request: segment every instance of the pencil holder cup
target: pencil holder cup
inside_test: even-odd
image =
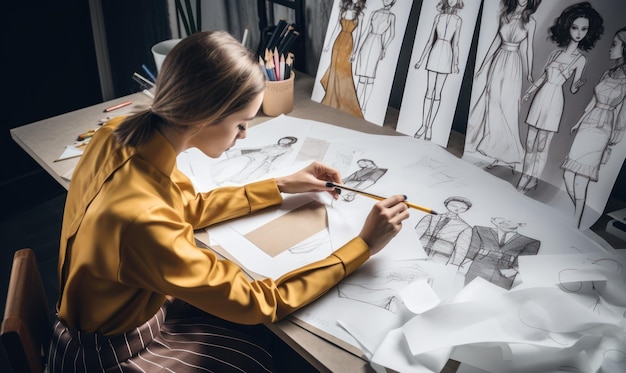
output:
[[[159,72],[162,64],[166,56],[169,52],[175,45],[179,43],[181,39],[169,39],[160,42],[154,45],[151,49],[155,62],[157,70],[157,74]]]
[[[280,81],[274,81],[266,80],[266,84],[262,106],[263,113],[268,116],[278,116],[282,114],[287,114],[293,110],[294,102],[294,86],[295,74],[292,70],[289,79]]]

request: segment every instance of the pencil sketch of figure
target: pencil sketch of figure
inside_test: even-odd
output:
[[[292,145],[296,143],[298,139],[292,136],[286,136],[278,140],[276,144],[256,148],[244,149],[233,149],[225,152],[227,158],[211,166],[211,172],[213,180],[216,184],[221,185],[226,182],[239,183],[243,183],[254,180],[266,174],[270,171],[273,164],[280,158],[290,153],[292,149]]]
[[[372,160],[366,159],[361,159],[356,162],[360,168],[356,171],[348,176],[344,180],[344,185],[363,190],[374,184],[387,172],[387,168],[379,168]],[[354,200],[356,193],[354,192],[349,192],[341,195],[341,197],[344,201],[350,202]]]
[[[354,45],[359,45],[359,26],[362,22],[365,0],[341,0],[339,20],[333,31],[328,43],[324,48],[324,52],[329,51],[329,44],[334,40],[332,48],[330,65],[320,81],[325,93],[321,102],[332,107],[349,113],[360,118],[363,118],[359,103],[353,78],[352,62],[354,61]],[[352,39],[354,32],[357,40]]]
[[[564,106],[563,86],[573,73],[574,77],[569,91],[574,95],[586,81],[581,77],[586,64],[586,57],[580,52],[591,50],[604,31],[603,20],[599,13],[587,1],[566,7],[549,29],[549,39],[556,43],[560,48],[554,51],[549,57],[542,75],[529,87],[521,101],[527,101],[532,94],[536,92],[529,111],[526,121],[529,127],[527,133],[522,175],[517,184],[517,190],[524,193],[535,189],[546,165],[549,149],[554,133],[558,132]]]
[[[471,201],[461,196],[453,196],[448,198],[443,202],[448,212],[436,215],[426,215],[415,225],[415,230],[419,238],[423,248],[428,257],[428,259],[446,264],[450,263],[459,265],[460,261],[453,263],[453,257],[464,257],[468,251],[471,238],[471,226],[458,215],[470,209],[472,205]]]
[[[564,170],[563,176],[567,192],[575,207],[575,218],[579,228],[581,223],[587,195],[587,191],[590,181],[598,182],[600,166],[608,161],[613,147],[622,140],[626,124],[626,109],[623,101],[626,96],[626,27],[617,31],[613,39],[609,52],[609,58],[614,61],[613,67],[604,72],[600,80],[594,88],[594,95],[578,122],[572,127],[571,131],[575,136],[566,159],[561,166]]]
[[[518,229],[526,224],[516,222],[500,217],[495,217],[490,220],[495,227],[475,226],[472,230],[472,235],[469,250],[461,265],[463,267],[469,266],[465,278],[466,285],[476,277],[480,277],[507,290],[511,288],[518,273],[518,256],[523,255],[536,255],[540,247],[540,241],[517,233]]]
[[[366,279],[362,278],[358,279],[354,276],[346,278],[337,285],[338,294],[340,298],[345,298],[365,303],[385,309],[393,313],[398,313],[400,305],[404,303],[398,295],[399,291],[414,282],[423,279],[432,285],[433,281],[431,276],[426,272],[421,269],[417,263],[412,266],[405,263],[395,267],[378,271],[367,275]]]
[[[532,83],[533,42],[536,22],[532,16],[540,4],[542,0],[502,0],[498,31],[476,73],[477,77],[486,72],[486,81],[477,101],[470,111],[468,122],[468,144],[477,151],[493,160],[491,167],[502,165],[513,168],[522,161],[523,149],[520,141],[518,121],[521,93],[523,71],[526,66],[527,80]]]
[[[395,36],[395,25],[396,15],[390,10],[397,0],[383,0],[383,8],[376,10],[371,14],[367,27],[363,27],[363,33],[366,35],[359,38],[363,40],[357,50],[355,74],[358,78],[357,89],[357,93],[362,113],[365,114],[367,103],[371,94],[371,90],[375,79],[379,61],[384,59],[387,48]]]
[[[422,122],[415,134],[414,137],[430,140],[432,135],[432,127],[440,107],[441,95],[446,79],[450,73],[459,74],[459,36],[463,20],[456,14],[464,6],[462,0],[442,0],[436,5],[439,13],[435,16],[429,38],[419,60],[415,65],[414,69],[419,69],[427,58],[425,69],[428,71],[427,80],[427,87],[424,99],[422,113]]]

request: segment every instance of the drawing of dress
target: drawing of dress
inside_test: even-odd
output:
[[[498,33],[501,39],[501,43],[494,55],[487,71],[487,78],[485,86],[470,114],[468,130],[468,134],[479,152],[496,160],[508,163],[521,163],[523,155],[523,150],[520,140],[518,119],[522,84],[523,62],[519,51],[521,43],[526,39],[528,35],[520,16],[514,16],[509,23],[501,23]]]
[[[459,17],[453,14],[438,14],[436,22],[436,31],[437,37],[432,47],[427,61],[426,70],[435,72],[448,74],[452,72],[453,62],[454,61],[453,54],[452,39],[455,35],[457,29],[456,27]],[[442,22],[442,18],[446,18],[444,22]],[[449,26],[452,20],[452,27]]]
[[[557,61],[559,56],[564,50],[558,50],[552,53],[544,70],[545,80],[537,92],[530,107],[526,122],[528,125],[544,131],[553,132],[558,132],[563,111],[564,103],[563,85],[567,81],[574,71],[573,67],[578,59],[582,57],[581,53],[576,50],[576,55],[570,63],[564,63]],[[546,142],[545,146],[540,152],[536,147],[537,139],[533,148],[527,148],[524,160],[523,174],[535,179],[540,178],[547,161],[548,150],[550,142]]]
[[[384,37],[392,26],[392,19],[393,13],[386,11],[377,11],[372,15],[372,19],[370,23],[370,29],[359,51],[355,71],[355,75],[375,78],[378,64],[385,49]]]
[[[350,61],[353,49],[353,40],[352,33],[358,25],[358,19],[350,20],[343,18],[340,20],[341,30],[334,42],[331,55],[331,62],[329,67],[321,79],[320,82],[325,91],[325,94],[321,102],[334,108],[344,111],[360,118],[364,118],[363,117],[358,100],[352,72],[352,64]]]
[[[510,235],[505,235],[499,236],[497,228],[482,226],[474,226],[472,233],[472,237],[468,254],[467,253],[466,260],[473,260],[465,277],[465,285],[478,276],[494,284],[506,289],[510,289],[515,279],[518,267],[518,257],[521,255],[536,255],[540,247],[540,241],[520,234],[515,232],[510,232]],[[505,276],[503,271],[509,270],[514,269],[516,273],[510,276]]]
[[[416,225],[415,230],[419,237],[424,250],[430,260],[434,260],[445,264],[449,263],[457,251],[462,253],[463,258],[467,252],[471,237],[471,226],[467,223],[455,213],[447,213],[436,215],[426,215]],[[458,265],[459,263],[450,263]]]
[[[593,181],[598,181],[599,169],[605,152],[614,132],[625,130],[626,124],[621,120],[615,120],[615,113],[626,97],[626,77],[622,74],[614,79],[606,71],[594,89],[594,95],[588,107],[580,121],[577,132],[567,156],[561,167],[578,175],[582,175]]]

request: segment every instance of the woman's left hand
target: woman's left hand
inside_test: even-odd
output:
[[[284,193],[293,193],[316,192],[325,191],[330,193],[335,200],[340,196],[334,188],[325,186],[327,182],[342,183],[339,171],[333,168],[316,161],[309,165],[296,173],[286,176],[275,178],[276,182],[280,191]]]

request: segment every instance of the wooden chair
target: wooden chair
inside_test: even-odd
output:
[[[274,12],[274,5],[280,5],[294,10],[294,24],[295,28],[300,34],[293,51],[295,55],[294,69],[301,71],[305,71],[306,67],[306,50],[305,46],[306,34],[306,27],[304,5],[304,0],[257,0],[257,9],[259,20],[259,28],[261,35],[259,47],[265,44],[264,41],[271,36],[275,28],[276,22]],[[262,50],[258,49],[256,53],[262,53]]]
[[[0,331],[2,343],[5,348],[9,362],[14,372],[42,372],[45,365],[48,348],[52,333],[52,316],[49,311],[47,299],[34,252],[28,247],[15,252],[13,260],[4,315]]]

